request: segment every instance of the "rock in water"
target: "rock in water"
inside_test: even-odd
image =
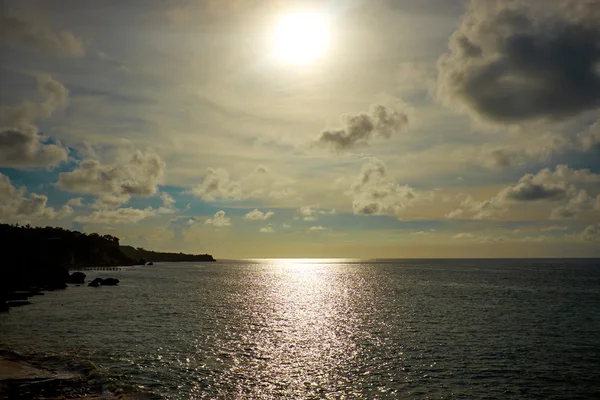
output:
[[[103,278],[96,278],[87,285],[90,287],[97,287],[101,285],[103,280],[101,279]]]
[[[106,278],[104,279],[100,278],[96,278],[88,284],[88,286],[93,287],[97,287],[101,285],[106,286],[114,286],[118,284],[119,280],[115,278]]]
[[[85,283],[86,274],[85,274],[81,272],[73,272],[75,273],[70,274],[68,279],[66,283],[79,284]]]
[[[119,280],[115,278],[107,278],[103,280],[102,281],[102,285],[111,286],[117,285],[119,282]]]

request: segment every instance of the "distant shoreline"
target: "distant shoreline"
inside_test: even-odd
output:
[[[156,252],[130,246],[121,246],[117,237],[110,235],[88,234],[56,227],[40,227],[0,224],[0,252],[3,258],[0,268],[0,312],[6,312],[12,307],[28,305],[28,297],[42,294],[46,291],[65,289],[68,284],[90,284],[86,280],[87,276],[81,272],[72,273],[68,271],[111,269],[128,266],[145,265],[151,262],[212,262],[217,261],[209,254],[193,254]],[[118,280],[113,280],[104,284],[118,284]]]

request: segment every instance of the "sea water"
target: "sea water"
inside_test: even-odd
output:
[[[161,263],[112,271],[86,272],[89,278],[113,276],[121,280],[119,286],[94,288],[84,285],[32,298],[32,304],[0,316],[0,346],[28,357],[63,360],[65,368],[75,363],[93,366],[93,377],[109,387],[154,398],[182,399],[195,398],[243,398],[518,399],[600,399],[600,260],[248,260],[211,263]]]

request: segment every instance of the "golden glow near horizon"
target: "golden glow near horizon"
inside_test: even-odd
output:
[[[278,59],[292,64],[301,65],[311,64],[319,58],[326,52],[329,42],[329,28],[325,16],[317,13],[305,12],[285,14],[277,24],[273,34],[275,55]]]

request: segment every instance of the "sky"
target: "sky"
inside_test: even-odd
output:
[[[332,0],[328,1],[238,0],[117,1],[83,2],[76,0],[1,0],[0,31],[0,222],[62,227],[117,236],[122,243],[154,250],[213,254],[217,258],[282,257],[414,258],[419,257],[600,257],[600,0]]]

